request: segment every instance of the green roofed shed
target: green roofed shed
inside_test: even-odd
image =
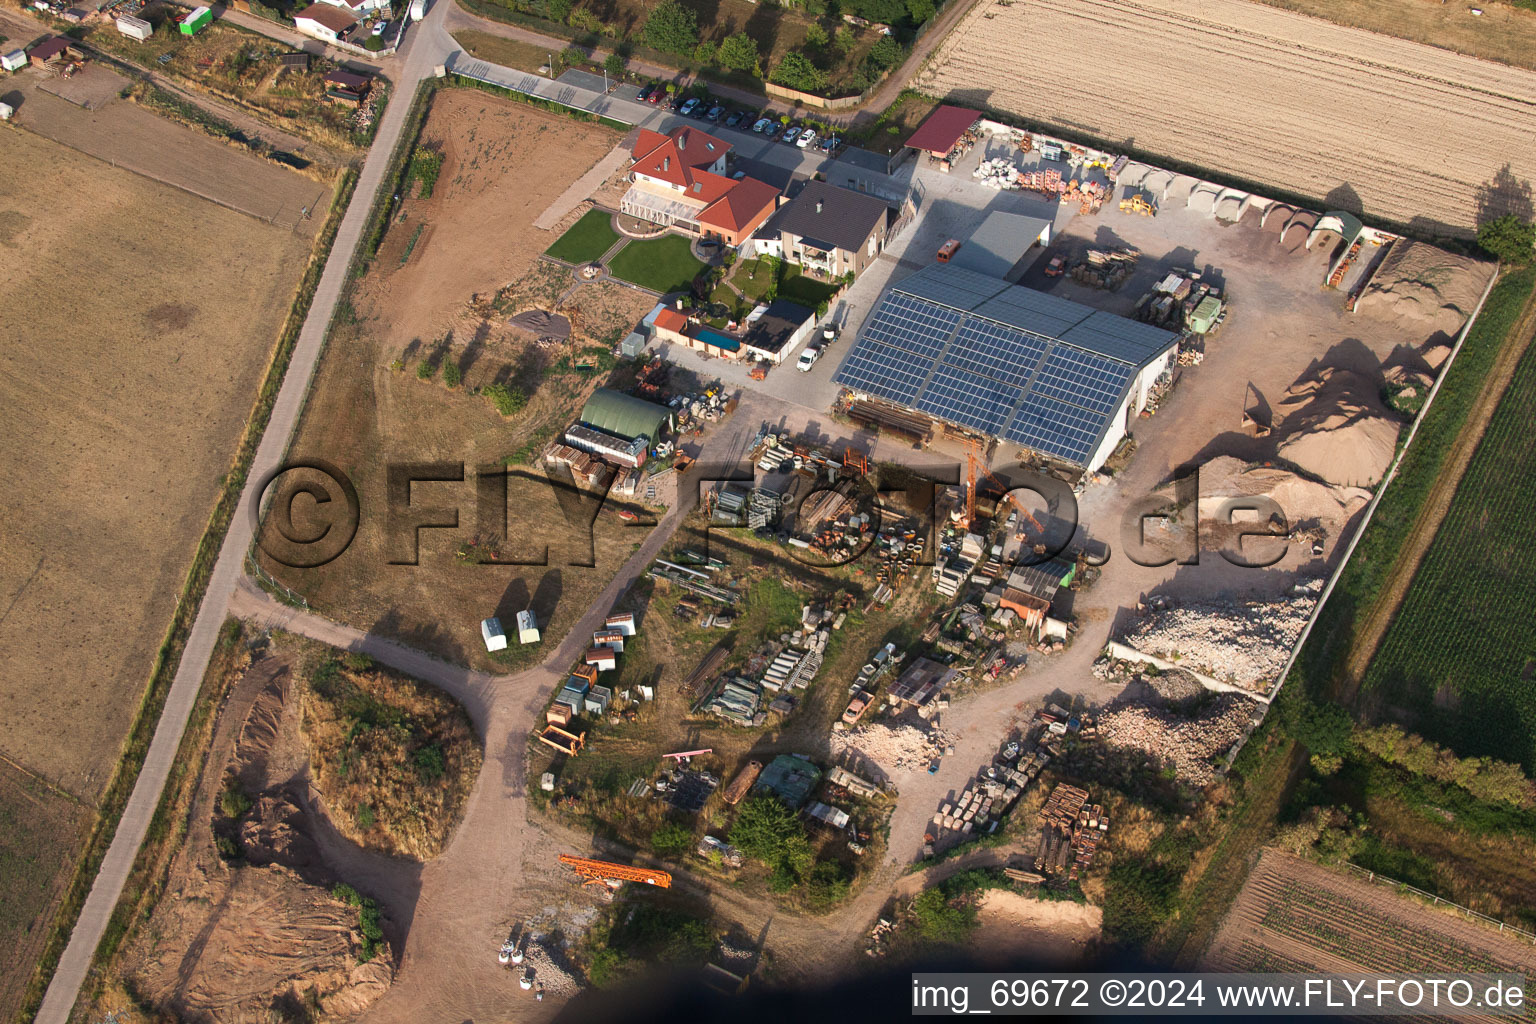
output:
[[[671,411],[665,407],[612,389],[600,388],[595,391],[582,410],[580,420],[588,426],[628,439],[646,436],[649,445],[658,444],[663,427],[670,427]]]

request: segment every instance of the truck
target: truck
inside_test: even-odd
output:
[[[412,21],[420,21],[425,17],[426,9],[426,0],[412,0],[409,10],[409,16]]]

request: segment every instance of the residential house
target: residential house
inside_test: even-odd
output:
[[[804,183],[788,202],[782,205],[759,236],[778,243],[776,248],[783,258],[830,278],[837,278],[849,273],[858,275],[879,256],[886,242],[891,212],[883,199],[811,179]]]
[[[661,343],[681,345],[712,356],[735,360],[742,356],[742,344],[739,339],[704,325],[693,323],[686,314],[674,309],[663,309],[657,315],[653,323],[653,337]]]
[[[390,5],[388,0],[318,0],[322,3],[352,11],[360,18],[372,12],[387,10]]]
[[[324,3],[316,3],[294,14],[294,24],[299,31],[318,39],[332,42],[345,41],[347,36],[357,28],[359,20],[346,8]]]
[[[619,204],[621,211],[646,221],[675,227],[735,247],[750,237],[774,211],[779,190],[750,177],[731,178],[725,175],[731,144],[685,124],[664,134],[642,128],[632,149],[631,186]]]

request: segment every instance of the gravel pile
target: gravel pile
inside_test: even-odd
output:
[[[576,994],[580,987],[574,977],[550,951],[537,941],[529,941],[525,951],[525,967],[532,968],[534,981],[542,984],[547,995],[561,995],[568,996]]]
[[[1319,578],[1297,585],[1287,597],[1277,601],[1222,602],[1178,606],[1151,613],[1124,636],[1122,643],[1141,652],[1177,662],[1180,667],[1257,692],[1267,692],[1282,668],[1322,590],[1323,580]]]
[[[1242,736],[1258,713],[1256,702],[1236,694],[1217,694],[1193,717],[1139,704],[1112,706],[1099,716],[1099,737],[1109,745],[1142,750],[1173,766],[1180,779],[1198,787],[1204,787],[1217,778],[1211,759],[1223,754]]]
[[[850,752],[876,766],[889,776],[899,773],[924,770],[951,740],[943,730],[920,728],[910,724],[889,725],[872,722],[845,733],[835,732],[831,733],[831,753],[837,761]]]

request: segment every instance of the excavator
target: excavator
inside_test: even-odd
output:
[[[670,888],[673,875],[662,870],[576,857],[562,853],[558,858],[559,863],[569,866],[583,880],[583,885],[597,885],[605,887],[611,892],[625,882],[640,882],[662,888]]]

